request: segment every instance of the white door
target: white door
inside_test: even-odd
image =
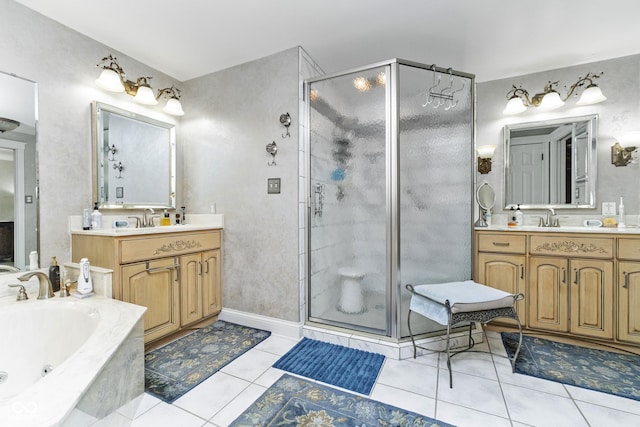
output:
[[[512,143],[510,147],[509,172],[509,202],[515,204],[541,204],[548,203],[549,199],[548,167],[548,142],[534,142],[536,143],[516,144]]]

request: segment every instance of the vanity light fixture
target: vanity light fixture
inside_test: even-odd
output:
[[[558,85],[558,81],[553,82],[549,81],[545,86],[542,92],[536,94],[530,98],[529,93],[526,89],[513,85],[511,90],[507,94],[508,102],[502,114],[511,115],[521,113],[529,107],[535,107],[545,110],[549,110],[561,107],[575,93],[576,97],[579,89],[585,87],[576,105],[589,105],[605,101],[607,98],[603,95],[601,90],[594,82],[594,80],[600,78],[604,73],[596,74],[590,72],[584,77],[579,77],[577,82],[570,86],[565,97],[561,97],[559,92],[553,88]]]
[[[117,58],[110,54],[102,59],[97,66],[103,68],[100,77],[96,80],[96,84],[102,89],[113,92],[125,92],[129,95],[134,97],[134,101],[144,105],[157,105],[160,98],[166,99],[166,104],[163,110],[168,114],[181,116],[184,115],[179,99],[180,95],[180,91],[174,87],[159,90],[156,97],[149,83],[152,77],[138,77],[135,82],[128,80],[126,74],[121,66],[117,63]]]
[[[494,153],[497,145],[486,145],[475,148],[478,154],[478,172],[481,174],[487,174],[491,171],[492,159]]]
[[[617,167],[621,166],[625,166],[631,163],[635,163],[638,146],[633,144],[640,144],[640,131],[628,133],[618,138],[618,140],[611,148],[611,163]]]

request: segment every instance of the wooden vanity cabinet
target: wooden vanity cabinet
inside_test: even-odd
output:
[[[535,231],[514,231],[476,230],[474,280],[513,293],[518,291],[525,293],[525,299],[518,308],[520,320],[528,329],[551,332],[560,335],[586,338],[609,343],[616,342],[620,345],[640,345],[640,237],[630,237],[613,233],[570,233]]]
[[[121,268],[122,277],[122,300],[149,308],[144,316],[145,342],[160,338],[176,331],[180,328],[179,292],[180,288],[179,273],[180,266],[174,257],[147,262],[135,263],[126,265]]]
[[[180,292],[180,302],[181,326],[185,326],[219,313],[221,309],[221,288],[220,284],[221,276],[220,269],[221,265],[220,250],[213,250],[200,253],[185,255],[180,257],[180,265],[182,273]]]
[[[478,236],[477,245],[479,251],[477,257],[475,278],[477,282],[514,294],[525,292],[526,241],[525,236],[497,234],[484,234]],[[515,306],[522,326],[526,324],[526,318],[525,301],[519,301]],[[500,318],[498,322],[516,324],[514,320]]]
[[[562,235],[530,235],[530,273],[528,287],[528,313],[529,327],[608,339],[613,338],[613,258],[614,238],[581,237]]]
[[[616,289],[618,293],[618,337],[621,341],[625,341],[640,344],[640,238],[620,238],[618,241],[618,258],[622,261],[619,261],[616,285]]]
[[[87,233],[72,234],[72,260],[77,263],[81,257],[88,257],[92,265],[113,269],[113,298],[147,307],[144,317],[145,343],[157,340],[189,326],[215,318],[222,308],[221,271],[221,230],[199,230],[168,233],[155,233],[115,236],[94,235]]]

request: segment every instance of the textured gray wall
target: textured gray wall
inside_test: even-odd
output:
[[[218,213],[225,214],[223,269],[223,307],[293,321],[299,321],[298,260],[298,82],[299,48],[292,48],[283,52],[189,81],[184,84],[184,108],[189,111],[182,120],[181,139],[183,145],[184,187],[184,201],[188,212],[206,213],[214,202]],[[281,178],[281,194],[267,195],[267,178]],[[287,112],[291,114],[290,138],[282,139],[285,129],[279,121],[280,115]],[[278,145],[275,166],[267,166],[271,158],[264,147],[273,141]]]
[[[477,84],[477,121],[476,142],[478,146],[492,144],[497,144],[491,173],[484,175],[477,174],[478,183],[489,182],[496,190],[496,203],[493,213],[503,213],[503,171],[504,165],[503,128],[505,124],[510,124],[593,114],[599,114],[599,127],[597,145],[597,175],[596,198],[597,209],[564,210],[560,212],[563,216],[575,214],[584,215],[596,215],[601,213],[601,203],[606,201],[618,202],[620,194],[625,196],[625,206],[627,214],[637,215],[640,211],[640,192],[637,188],[639,164],[633,164],[623,167],[617,167],[611,164],[610,150],[616,139],[626,133],[640,129],[640,55],[631,56],[499,80],[485,82]],[[607,99],[605,102],[588,106],[575,106],[576,98],[572,97],[563,107],[542,114],[532,109],[514,116],[508,116],[501,114],[507,102],[506,95],[513,85],[522,86],[529,91],[532,97],[534,93],[541,92],[548,81],[560,81],[559,91],[563,97],[567,92],[563,85],[569,86],[589,72],[599,73],[603,71],[604,75],[597,81]],[[634,218],[627,223],[637,224]]]

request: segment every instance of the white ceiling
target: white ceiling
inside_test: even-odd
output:
[[[399,58],[447,67],[475,74],[479,82],[640,53],[640,2],[634,0],[285,0],[15,0],[20,3],[179,80],[184,81],[301,45],[328,74],[392,58]]]

